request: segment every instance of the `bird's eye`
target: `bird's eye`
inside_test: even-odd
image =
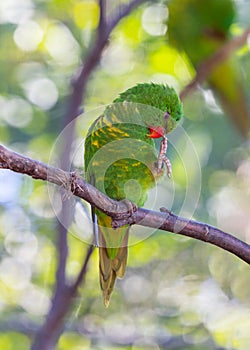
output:
[[[164,116],[164,126],[167,131],[167,124],[170,117],[170,113],[169,115],[168,111],[165,111]]]
[[[170,116],[170,115],[168,111],[167,110],[164,114],[164,120],[167,120]]]

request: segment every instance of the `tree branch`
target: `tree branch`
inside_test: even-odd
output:
[[[72,92],[69,98],[69,103],[62,128],[67,127],[64,144],[60,152],[61,156],[60,168],[55,168],[13,152],[0,145],[0,168],[7,169],[30,176],[36,179],[45,180],[60,186],[69,192],[89,202],[112,217],[114,227],[126,224],[136,223],[140,225],[153,227],[188,236],[214,244],[236,255],[243,260],[250,264],[250,246],[236,238],[210,226],[181,218],[169,212],[162,213],[150,211],[140,208],[131,215],[125,203],[112,200],[87,183],[76,173],[64,171],[69,169],[69,156],[74,134],[75,125],[74,121],[80,110],[89,77],[98,65],[103,51],[108,42],[110,34],[120,20],[126,16],[137,6],[147,0],[132,0],[128,3],[117,7],[107,18],[105,8],[106,0],[99,0],[101,12],[101,18],[94,43],[87,54],[77,76],[72,84]],[[58,249],[59,255],[56,288],[52,302],[52,307],[47,316],[44,323],[37,333],[32,350],[49,350],[53,349],[63,329],[62,323],[65,316],[70,309],[73,300],[77,293],[77,289],[84,279],[89,259],[94,248],[90,245],[83,260],[82,269],[73,283],[69,286],[65,273],[65,269],[67,258],[67,228],[59,223]],[[68,206],[64,204],[64,209]]]
[[[167,210],[162,209],[161,212],[151,211],[143,208],[139,208],[132,213],[128,209],[126,203],[122,201],[116,201],[108,197],[86,182],[75,172],[66,172],[59,169],[34,160],[13,152],[0,145],[0,168],[9,169],[16,172],[25,174],[37,179],[45,180],[61,186],[75,195],[85,200],[111,217],[112,217],[114,227],[118,227],[127,224],[136,224],[154,228],[194,238],[217,246],[235,255],[250,265],[250,245],[231,235],[210,225],[180,217]],[[78,281],[75,285],[79,285]]]
[[[239,36],[234,38],[223,45],[211,56],[202,62],[202,64],[197,68],[197,72],[195,78],[181,91],[180,96],[181,101],[190,94],[193,90],[197,88],[197,86],[207,79],[214,69],[220,64],[224,61],[235,51],[241,47],[245,44],[250,34],[250,26]]]

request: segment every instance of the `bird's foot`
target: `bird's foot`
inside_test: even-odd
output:
[[[158,175],[162,170],[163,165],[165,164],[167,168],[167,174],[169,178],[171,178],[172,172],[172,168],[171,163],[167,156],[166,157],[167,147],[167,143],[168,141],[166,136],[163,136],[160,147],[159,156],[158,154],[158,159],[156,167],[157,169],[157,170]]]
[[[136,222],[135,213],[136,212],[138,208],[136,204],[127,199],[124,199],[120,201],[122,202],[126,205],[127,209],[127,213],[129,216],[129,222],[127,223],[132,224]]]
[[[122,212],[118,215],[117,214],[115,218],[112,222],[112,226],[113,228],[117,228],[127,224],[131,225],[135,223],[136,223],[136,216],[135,214],[138,208],[136,204],[132,202],[127,199],[124,199],[119,202],[125,204],[127,210],[125,213],[124,211]]]

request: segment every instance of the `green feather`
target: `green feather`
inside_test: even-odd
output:
[[[156,180],[159,175],[156,171],[155,166],[158,156],[153,139],[149,137],[149,127],[162,127],[168,132],[172,130],[183,115],[181,102],[174,89],[166,85],[161,85],[150,83],[146,83],[135,86],[120,94],[113,104],[109,105],[104,112],[92,125],[89,130],[85,143],[85,164],[86,180],[92,184],[98,189],[112,198],[118,200],[127,199],[135,203],[139,206],[143,206],[147,198],[147,191],[155,185]],[[97,216],[99,228],[99,241],[101,245],[99,249],[100,269],[100,282],[104,297],[104,304],[108,305],[111,292],[112,292],[116,277],[122,277],[125,271],[127,255],[128,226],[117,229],[112,229],[111,218],[98,210],[95,210]],[[167,111],[169,118],[164,118]]]

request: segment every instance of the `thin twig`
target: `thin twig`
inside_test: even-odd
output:
[[[105,30],[107,26],[106,11],[106,0],[99,0],[100,16],[98,30],[99,31],[101,32],[104,28]],[[101,35],[101,33],[98,34]]]
[[[86,274],[87,269],[89,260],[93,252],[95,247],[94,244],[91,244],[88,249],[87,252],[86,256],[84,260],[84,262],[80,271],[74,283],[72,284],[71,289],[74,294],[77,292],[78,288],[83,282],[84,278]]]

